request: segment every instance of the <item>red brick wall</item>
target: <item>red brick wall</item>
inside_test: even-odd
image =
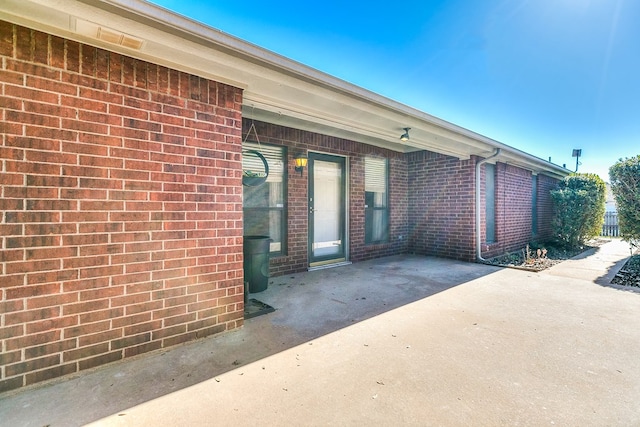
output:
[[[538,217],[537,224],[537,233],[535,237],[537,241],[548,241],[553,238],[552,221],[554,213],[553,203],[550,192],[557,187],[559,180],[545,175],[537,175],[537,213]]]
[[[475,169],[476,157],[462,161],[452,157],[424,151],[408,154],[409,180],[409,251],[421,254],[439,256],[470,261],[475,260]],[[532,173],[524,169],[498,162],[496,166],[495,195],[496,211],[496,242],[489,245],[485,244],[485,168],[481,168],[481,227],[482,253],[485,258],[524,248],[532,239]],[[549,239],[551,235],[551,220],[553,212],[549,191],[557,185],[557,180],[544,175],[538,175],[538,229],[537,240]]]
[[[241,90],[180,72],[0,21],[0,130],[0,392],[240,326],[243,320],[241,157]]]
[[[407,162],[403,155],[397,153],[359,144],[350,156],[350,253],[351,261],[360,261],[407,252],[408,244],[407,240],[408,226],[407,179]],[[388,159],[389,175],[389,242],[382,244],[365,244],[365,227],[364,208],[365,202],[364,179],[364,159],[365,155],[384,157]]]
[[[408,160],[409,250],[414,253],[452,258],[470,261],[475,259],[475,228],[474,205],[475,159],[461,161],[456,158],[426,151],[407,154]]]
[[[543,242],[552,238],[552,230],[551,225],[553,210],[550,192],[557,184],[558,180],[545,175],[537,175],[537,221],[538,233],[533,237],[532,232],[532,181],[534,177],[530,171],[518,167],[497,162],[496,167],[496,242],[490,245],[484,244],[485,232],[485,221],[484,188],[482,188],[481,215],[482,236],[483,242],[482,249],[483,257],[488,258],[510,252],[522,250],[526,245],[534,240]],[[482,173],[482,181],[484,184],[484,167]]]
[[[294,170],[294,157],[300,152],[313,151],[348,157],[349,167],[349,199],[350,261],[357,261],[406,252],[407,244],[407,172],[406,161],[403,154],[347,140],[267,123],[254,121],[260,143],[288,146],[288,250],[286,256],[272,257],[270,263],[271,274],[275,276],[303,271],[308,268],[308,206],[307,169],[302,176]],[[383,157],[389,159],[390,176],[390,242],[385,244],[364,245],[364,157],[369,155]],[[244,135],[248,132],[251,122],[245,119],[243,129]]]
[[[532,240],[532,172],[524,169],[498,162],[495,168],[496,175],[495,184],[495,209],[496,241],[485,251],[483,247],[483,257],[487,258],[523,248]],[[484,201],[481,205],[484,211]],[[482,221],[483,229],[485,223]]]

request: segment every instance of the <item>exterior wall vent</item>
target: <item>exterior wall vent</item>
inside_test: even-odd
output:
[[[110,28],[106,27],[87,21],[72,18],[71,26],[76,33],[96,39],[112,44],[135,50],[140,50],[144,44],[144,40],[135,37]]]

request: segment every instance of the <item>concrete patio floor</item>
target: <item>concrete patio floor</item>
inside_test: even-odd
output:
[[[378,425],[640,425],[640,358],[640,328],[636,327],[640,304],[640,293],[607,284],[629,255],[627,244],[614,240],[600,248],[539,273],[427,257],[397,256],[331,269],[273,278],[267,291],[252,296],[277,308],[276,312],[248,320],[241,330],[102,367],[70,378],[0,396],[0,424],[13,426],[124,425],[360,425],[367,423]]]

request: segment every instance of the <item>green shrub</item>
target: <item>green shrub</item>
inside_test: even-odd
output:
[[[632,244],[637,245],[640,240],[640,155],[625,160],[621,159],[609,168],[610,181],[617,207],[620,231],[622,238]]]
[[[604,218],[606,194],[606,184],[598,175],[577,173],[569,176],[559,183],[558,188],[550,192],[554,206],[553,230],[558,243],[562,246],[569,248],[576,248],[583,245],[590,238],[595,237],[601,234]]]

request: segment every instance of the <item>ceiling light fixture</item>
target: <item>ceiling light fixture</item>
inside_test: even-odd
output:
[[[405,131],[405,133],[401,135],[400,140],[403,141],[407,141],[410,139],[409,134],[409,130],[412,128],[407,127],[402,129],[406,130]]]

